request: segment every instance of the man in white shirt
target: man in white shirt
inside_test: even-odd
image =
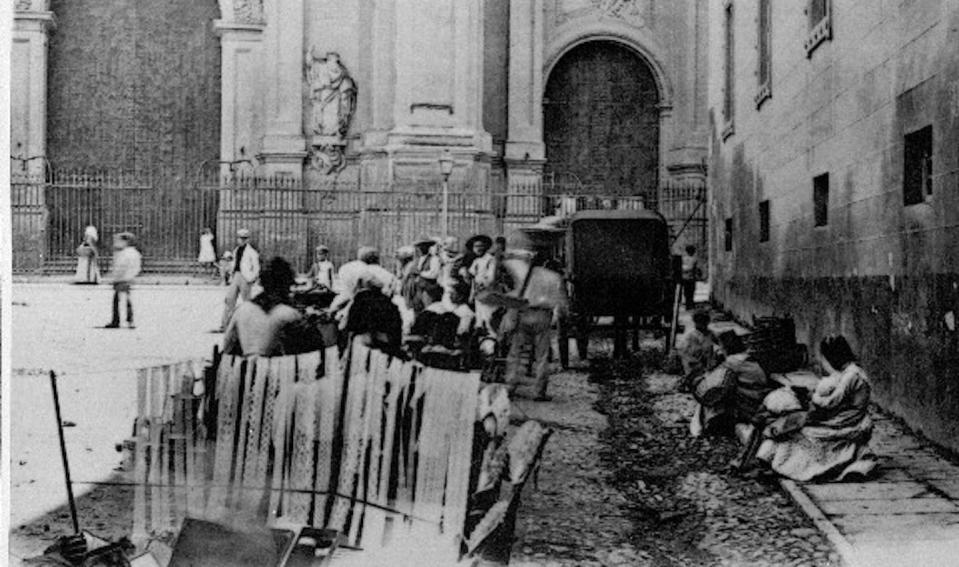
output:
[[[135,328],[134,324],[132,302],[130,297],[131,285],[135,277],[140,273],[142,265],[142,258],[139,252],[131,245],[134,237],[130,232],[125,232],[114,235],[114,250],[111,276],[113,281],[114,295],[112,307],[112,320],[104,328],[119,328],[121,319],[120,314],[120,307],[121,295],[125,295],[126,309],[126,320],[130,329]]]
[[[250,298],[251,286],[258,279],[260,270],[259,254],[250,243],[251,234],[248,229],[242,228],[237,231],[238,246],[233,251],[234,262],[233,268],[234,273],[226,293],[224,310],[219,331],[224,332],[236,306],[238,296],[247,302]]]

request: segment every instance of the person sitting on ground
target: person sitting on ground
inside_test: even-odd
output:
[[[394,286],[394,278],[390,272],[375,263],[367,264],[366,270],[359,275],[344,326],[348,342],[357,339],[368,346],[382,350],[391,354],[401,354],[402,336],[402,320],[398,307],[393,303],[391,290]]]
[[[820,381],[812,395],[810,408],[801,427],[783,428],[776,421],[764,429],[766,438],[759,447],[756,458],[767,463],[777,473],[797,481],[826,480],[834,478],[847,479],[856,476],[866,477],[872,471],[876,463],[868,448],[873,426],[868,410],[871,393],[870,382],[864,370],[860,367],[850,346],[842,335],[828,336],[820,342],[819,352],[821,365],[828,375]]]
[[[469,295],[469,287],[462,282],[449,288],[443,299],[430,305],[416,317],[407,345],[416,356],[427,365],[445,368],[461,368],[465,360],[464,355],[467,351],[472,337],[474,314],[466,303]]]
[[[719,364],[719,349],[714,336],[708,327],[710,320],[709,312],[705,310],[698,310],[692,314],[693,325],[677,340],[677,350],[682,363],[684,374],[683,386],[685,391],[690,391],[694,382],[707,372]]]
[[[281,257],[273,257],[258,275],[263,289],[254,299],[241,303],[235,310],[226,328],[223,345],[223,352],[228,354],[245,355],[276,356],[308,352],[322,348],[323,338],[315,327],[305,324],[305,319],[291,304],[291,289],[295,283],[294,272],[289,263]]]
[[[731,433],[736,423],[751,422],[761,407],[762,401],[775,387],[757,361],[748,353],[742,338],[733,331],[726,331],[718,337],[725,358],[718,367],[694,380],[691,385],[694,396],[700,405],[690,426],[695,436],[703,432],[709,433],[726,434]]]

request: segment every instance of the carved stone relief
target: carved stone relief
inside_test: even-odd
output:
[[[235,21],[243,23],[260,23],[264,21],[263,8],[263,4],[262,0],[234,0],[234,17]]]
[[[311,108],[310,118],[312,161],[313,166],[329,174],[343,169],[346,165],[344,155],[347,134],[356,109],[357,88],[354,81],[336,53],[323,53],[316,47],[312,47],[308,61],[307,78]]]
[[[16,0],[14,7],[16,11],[48,11],[49,7],[49,0]]]
[[[648,22],[652,5],[652,0],[557,0],[555,7],[556,12],[554,19],[555,25],[559,26],[570,20],[588,16],[618,19],[635,27],[645,27]]]

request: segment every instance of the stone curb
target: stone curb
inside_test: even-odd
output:
[[[845,537],[795,481],[781,477],[779,484],[791,499],[826,537],[835,548],[841,559],[841,563],[846,567],[868,567],[858,562],[854,548]]]

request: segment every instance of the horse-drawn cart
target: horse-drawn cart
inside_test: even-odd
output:
[[[575,336],[580,357],[585,359],[589,334],[603,322],[611,320],[614,331],[614,356],[623,356],[626,350],[627,332],[633,330],[633,349],[638,347],[638,329],[649,328],[661,333],[669,322],[673,304],[676,275],[670,249],[669,227],[664,217],[657,212],[649,210],[593,210],[576,213],[559,229],[546,227],[529,229],[542,242],[552,241],[553,254],[565,267],[570,299],[570,316],[560,325],[559,334],[560,357],[564,367],[568,366],[568,339]]]

